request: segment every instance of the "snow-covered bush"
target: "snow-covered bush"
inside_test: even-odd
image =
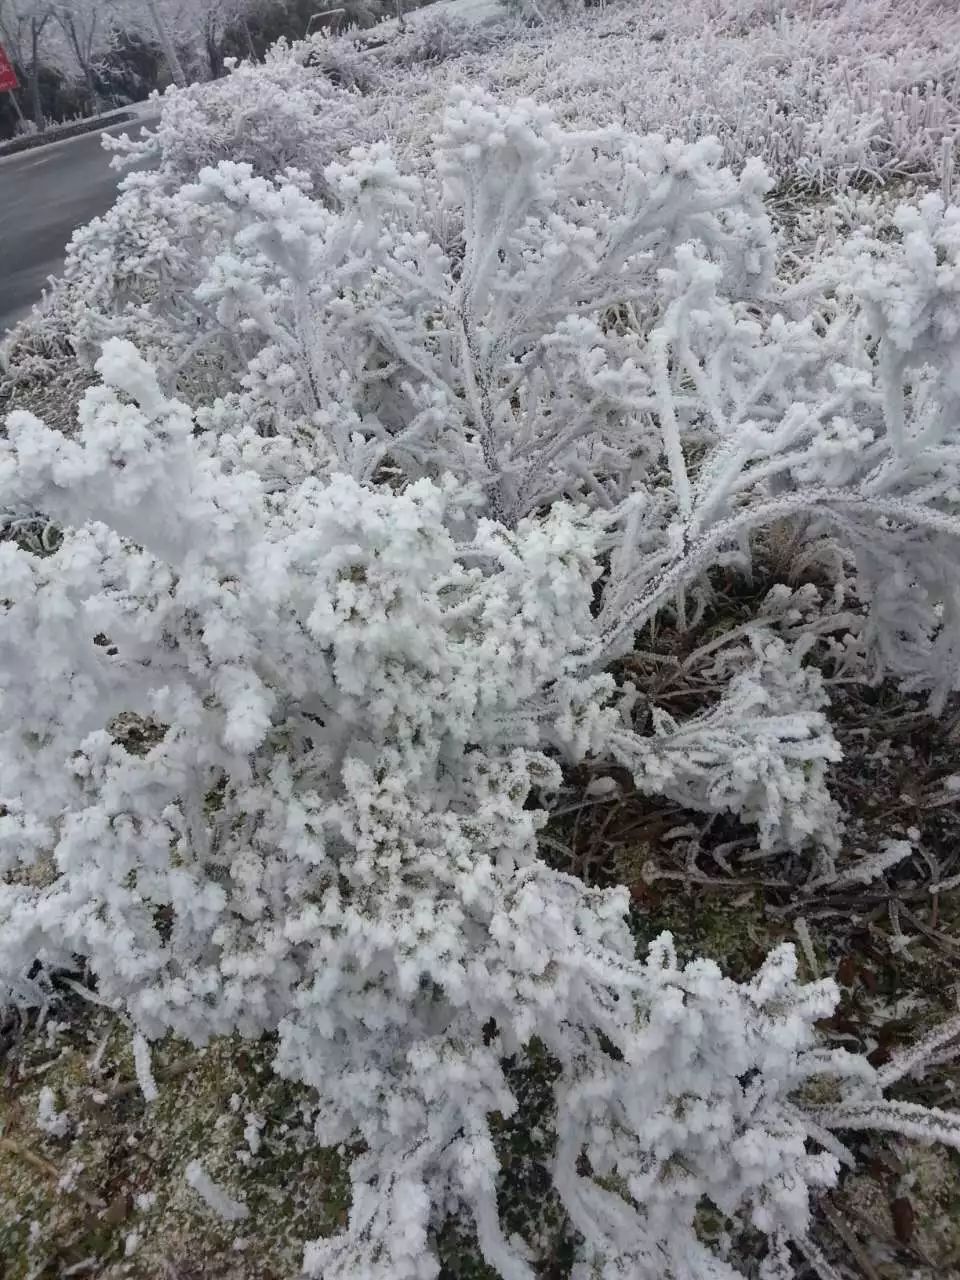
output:
[[[410,476],[447,470],[484,486],[492,514],[509,524],[559,495],[589,489],[607,505],[630,490],[642,463],[654,388],[642,364],[643,334],[604,321],[617,308],[649,325],[657,313],[660,271],[678,244],[694,237],[719,265],[727,288],[741,296],[761,290],[772,259],[772,239],[762,208],[763,175],[752,168],[738,181],[718,167],[711,142],[688,148],[614,131],[564,134],[531,102],[504,109],[482,95],[459,92],[438,139],[436,169],[422,184],[398,171],[382,147],[327,170],[339,209],[324,208],[291,182],[268,185],[234,164],[207,171],[182,196],[203,206],[225,244],[195,294],[217,317],[208,339],[221,367],[232,358],[244,390],[222,398],[204,424],[256,422],[263,434],[291,436],[313,422],[318,440],[310,449],[311,466],[334,447],[339,464],[362,479],[387,460]]]
[[[210,371],[219,398],[194,407],[199,428],[221,436],[273,486],[339,468],[365,483],[383,474],[438,481],[448,473],[483,490],[487,513],[509,527],[560,497],[604,510],[611,565],[598,599],[596,662],[602,664],[678,595],[700,608],[713,565],[748,561],[750,532],[781,519],[815,519],[857,563],[860,600],[870,608],[864,634],[877,667],[943,698],[957,684],[957,631],[949,566],[957,533],[952,457],[954,389],[949,302],[953,213],[921,259],[916,238],[858,246],[859,257],[830,269],[841,301],[797,317],[796,288],[783,315],[770,279],[775,242],[761,202],[768,180],[754,165],[737,180],[720,168],[711,142],[684,147],[619,131],[566,132],[532,103],[503,106],[479,93],[456,93],[437,141],[436,169],[419,179],[401,172],[381,145],[326,170],[333,205],[313,199],[299,175],[271,182],[242,165],[222,164],[175,194],[182,228],[168,243],[198,279],[193,294],[118,315],[160,366],[165,386],[191,385]],[[205,255],[190,254],[187,228],[202,232]],[[898,319],[905,293],[917,315],[909,325]],[[881,327],[888,310],[898,327]]]
[[[319,179],[326,164],[345,146],[361,141],[365,122],[356,97],[337,90],[318,70],[303,65],[282,46],[268,52],[264,64],[242,63],[231,68],[226,78],[205,84],[168,88],[160,100],[161,116],[157,124],[138,138],[106,136],[105,145],[123,165],[156,161],[158,174],[168,191],[195,177],[201,168],[227,158],[250,164],[254,172],[271,176],[290,166],[305,168]]]
[[[471,468],[456,422],[475,414],[480,381],[498,380],[496,435],[483,448],[518,450],[527,460],[512,502],[527,511],[555,486],[552,456],[577,417],[619,418],[632,391],[630,361],[635,343],[601,333],[597,323],[613,305],[652,315],[659,267],[665,265],[674,246],[694,236],[724,269],[725,286],[738,295],[758,293],[769,274],[774,248],[761,200],[766,180],[752,167],[738,181],[717,166],[717,150],[708,140],[690,148],[617,130],[561,134],[543,110],[525,102],[498,115],[482,96],[449,113],[436,163],[423,171],[421,183],[397,176],[387,150],[326,167],[317,183],[299,169],[272,183],[247,163],[225,162],[185,188],[161,174],[132,174],[116,207],[76,237],[65,268],[72,342],[91,361],[105,337],[126,336],[160,366],[167,381],[195,398],[212,386],[225,402],[217,411],[239,413],[262,431],[292,433],[315,414],[383,412],[395,452],[402,429],[404,458],[453,450],[458,471]],[[463,365],[476,336],[463,333],[448,352],[428,330],[450,327],[466,296],[472,325],[495,325],[489,358],[506,370],[477,368],[467,390]],[[511,364],[536,351],[544,404],[528,406],[524,440],[518,440],[508,405]],[[595,152],[590,179],[594,208],[581,207],[582,164]],[[571,356],[586,341],[597,348],[587,365]],[[463,218],[470,249],[459,281]],[[421,349],[433,367],[428,374],[408,357]],[[498,238],[480,252],[479,237],[488,225]],[[495,232],[492,204],[503,207],[503,229]],[[611,466],[630,467],[606,443]],[[522,293],[514,276],[521,268],[527,282]],[[471,140],[479,153],[463,163]],[[577,332],[570,310],[582,313]]]
[[[490,18],[482,22],[469,21],[448,9],[435,15],[428,5],[423,11],[410,19],[405,30],[378,52],[378,61],[389,66],[413,68],[424,65],[433,66],[453,58],[485,53],[514,35],[517,28],[508,20]],[[336,47],[341,49],[342,43],[337,41]]]
[[[878,1077],[860,1058],[818,1049],[812,1024],[834,1006],[833,985],[798,986],[792,950],[775,952],[754,982],[738,987],[705,961],[680,968],[666,936],[636,962],[623,891],[593,891],[539,861],[535,838],[563,759],[637,753],[652,773],[668,774],[676,756],[630,730],[608,675],[586,675],[603,519],[560,504],[509,529],[476,515],[481,497],[453,481],[365,487],[342,474],[310,475],[273,492],[218,437],[196,433],[187,408],[164,397],[151,370],[127,344],[112,342],[98,366],[106,384],[84,397],[75,441],[15,412],[0,457],[0,501],[17,511],[43,510],[63,533],[34,547],[0,543],[4,888],[0,897],[0,966],[9,998],[29,999],[35,960],[52,969],[85,957],[104,1001],[119,1002],[147,1036],[279,1033],[278,1068],[318,1089],[317,1140],[330,1144],[360,1136],[348,1232],[307,1249],[308,1274],[398,1280],[436,1275],[428,1238],[437,1218],[459,1209],[473,1218],[485,1259],[505,1278],[533,1276],[525,1246],[500,1230],[490,1116],[515,1107],[500,1062],[537,1039],[559,1063],[553,1184],[583,1240],[578,1275],[734,1275],[695,1232],[702,1197],[770,1237],[772,1266],[810,1227],[809,1189],[833,1183],[843,1150],[827,1131],[863,1124],[924,1127],[927,1137],[958,1141],[952,1118],[882,1102]],[[135,715],[148,729],[144,755],[124,746],[117,717]],[[801,686],[774,645],[761,655],[795,697]],[[784,767],[807,731],[800,710],[789,733]],[[803,1099],[818,1080],[820,1103]]]
[[[761,157],[777,179],[829,189],[855,179],[939,173],[943,138],[956,136],[960,122],[960,85],[953,53],[960,35],[957,7],[943,0],[812,0],[683,0],[645,0],[645,4],[615,3],[536,28],[487,60],[480,71],[486,85],[550,102],[566,119],[602,124],[617,121],[641,132],[656,129],[690,140],[712,133],[722,141],[725,162],[739,166],[749,157]]]
[[[240,64],[224,80],[180,88],[172,85],[160,100],[161,118],[152,130],[141,129],[139,137],[105,135],[104,146],[114,154],[114,167],[136,167],[123,180],[119,198],[106,213],[77,230],[69,246],[63,274],[54,287],[54,304],[35,325],[49,341],[68,342],[83,363],[91,365],[107,337],[127,336],[159,359],[164,352],[173,360],[193,340],[201,311],[193,297],[199,264],[218,250],[195,206],[185,209],[180,190],[205,166],[228,158],[248,166],[253,174],[274,176],[290,169],[323,200],[331,197],[322,177],[329,162],[376,135],[376,119],[361,111],[359,97],[335,88],[317,68],[306,66],[283,47],[269,53],[263,65]],[[210,368],[203,385],[208,390],[215,386],[219,371]]]
[[[0,875],[0,980],[6,1001],[39,999],[42,973],[84,960],[103,1000],[119,1005],[143,1036],[277,1035],[277,1069],[317,1089],[319,1143],[360,1142],[347,1232],[306,1249],[306,1271],[325,1279],[434,1277],[431,1231],[451,1212],[471,1217],[486,1261],[506,1280],[535,1275],[529,1245],[501,1227],[491,1118],[515,1109],[502,1060],[539,1044],[557,1064],[552,1184],[580,1239],[577,1278],[736,1276],[719,1245],[697,1234],[701,1201],[768,1237],[767,1275],[790,1275],[789,1240],[812,1258],[810,1197],[851,1158],[834,1133],[871,1126],[959,1144],[956,1118],[881,1097],[897,1074],[820,1046],[814,1024],[834,1007],[833,984],[800,985],[791,949],[776,950],[752,982],[737,985],[703,960],[681,967],[666,936],[637,961],[624,891],[591,889],[543,862],[536,842],[567,764],[628,768],[640,791],[755,825],[760,850],[813,858],[815,874],[829,875],[839,836],[826,770],[838,754],[804,616],[781,628],[776,605],[709,656],[715,704],[684,719],[606,669],[662,616],[683,630],[709,606],[713,570],[749,571],[761,530],[791,521],[849,565],[849,606],[835,621],[873,665],[942,700],[960,684],[955,563],[958,541],[955,285],[958,213],[934,200],[899,216],[900,240],[860,240],[830,266],[834,302],[793,289],[778,310],[762,168],[732,177],[709,140],[690,147],[622,130],[562,131],[543,108],[458,90],[436,139],[436,165],[405,170],[381,143],[326,165],[322,200],[301,170],[274,178],[227,160],[170,193],[138,178],[123,199],[163,200],[169,231],[130,256],[155,254],[154,293],[104,316],[145,341],[156,369],[123,336],[108,339],[72,438],[14,411],[0,445]],[[143,728],[139,753],[123,734],[131,719]]]
[[[502,0],[508,13],[520,15],[526,19],[544,23],[568,20],[574,15],[582,12],[585,7],[585,0]]]
[[[40,344],[71,345],[89,367],[108,336],[126,336],[153,360],[175,364],[206,324],[193,297],[201,264],[218,250],[179,199],[179,187],[223,160],[250,164],[255,174],[272,178],[288,167],[310,176],[314,197],[330,202],[323,174],[330,160],[345,158],[352,146],[388,137],[405,169],[430,178],[436,121],[452,86],[462,80],[480,82],[506,102],[531,95],[576,129],[618,127],[641,136],[653,130],[692,142],[711,134],[719,139],[723,162],[741,169],[749,157],[760,157],[777,183],[835,189],[857,178],[948,177],[953,155],[951,140],[960,130],[960,85],[951,53],[960,38],[956,8],[925,0],[909,6],[893,0],[770,6],[766,3],[719,4],[712,0],[652,0],[641,9],[626,2],[533,29],[506,22],[498,31],[464,19],[455,30],[426,11],[411,18],[410,30],[376,51],[363,48],[353,36],[319,36],[271,51],[264,66],[239,66],[221,82],[165,93],[160,123],[147,140],[110,142],[120,161],[151,161],[156,171],[131,175],[113,211],[77,233],[52,305],[37,323]],[[203,399],[231,387],[232,363],[222,372],[206,355],[190,372]],[[449,235],[430,231],[448,249]]]

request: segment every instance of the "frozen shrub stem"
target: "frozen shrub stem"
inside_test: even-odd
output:
[[[137,1030],[136,1067],[145,1096],[156,1094],[146,1041],[173,1032],[201,1045],[213,1035],[277,1036],[276,1070],[316,1088],[318,1143],[357,1142],[349,1226],[306,1247],[305,1272],[329,1280],[428,1280],[438,1274],[431,1233],[454,1211],[473,1219],[484,1258],[504,1280],[533,1280],[530,1246],[502,1228],[491,1117],[516,1110],[502,1062],[538,1042],[558,1065],[551,1181],[579,1237],[575,1279],[729,1280],[735,1264],[697,1230],[702,1202],[767,1237],[766,1280],[792,1275],[790,1241],[815,1262],[810,1199],[854,1159],[837,1134],[868,1127],[960,1146],[957,1116],[886,1098],[883,1090],[945,1049],[954,1025],[885,1069],[821,1044],[815,1026],[838,1001],[832,981],[800,982],[792,946],[775,949],[751,981],[736,984],[705,959],[681,965],[667,933],[637,959],[625,890],[595,890],[543,862],[536,842],[566,763],[626,766],[642,791],[750,824],[762,852],[791,851],[830,877],[840,828],[826,773],[839,754],[813,649],[824,634],[791,594],[771,594],[762,619],[704,657],[723,692],[706,711],[678,719],[606,670],[656,617],[691,622],[709,605],[712,570],[748,571],[759,538],[774,521],[802,519],[845,567],[838,621],[864,679],[888,675],[941,706],[960,681],[958,275],[960,212],[934,196],[901,214],[897,241],[854,240],[831,264],[832,302],[805,316],[781,304],[761,166],[731,175],[711,139],[687,146],[614,128],[564,131],[541,105],[454,91],[430,165],[414,175],[381,142],[356,148],[312,177],[221,160],[162,199],[169,243],[205,263],[190,294],[164,287],[106,338],[72,438],[16,410],[0,443],[0,602],[0,976],[7,1002],[40,998],[36,974],[85,960],[103,1000],[118,1003]],[[193,1163],[187,1180],[213,1211],[232,1221],[248,1213]],[[143,754],[129,752],[113,729],[121,713],[150,724]],[[28,540],[23,522],[60,533]]]

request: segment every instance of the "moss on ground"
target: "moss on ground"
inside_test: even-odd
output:
[[[277,1077],[269,1067],[273,1046],[221,1039],[202,1052],[172,1040],[153,1052],[159,1097],[148,1106],[135,1079],[129,1031],[108,1012],[68,1001],[64,1018],[23,1039],[11,1052],[0,1097],[0,1276],[5,1280],[36,1280],[68,1274],[90,1274],[110,1280],[154,1280],[161,1276],[248,1277],[252,1280],[278,1279],[298,1274],[304,1241],[330,1233],[346,1222],[350,1186],[338,1154],[317,1146],[312,1136],[313,1104],[310,1091]],[[246,1204],[249,1216],[233,1224],[216,1217],[187,1183],[183,1171],[194,1158],[230,1196]],[[41,1090],[49,1089],[69,1128],[60,1136],[45,1131],[37,1120]]]

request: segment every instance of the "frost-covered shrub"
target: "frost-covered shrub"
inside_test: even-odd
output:
[[[34,326],[49,343],[72,346],[82,364],[91,365],[107,337],[128,336],[156,357],[175,361],[196,336],[203,312],[193,297],[199,266],[219,248],[195,205],[185,209],[180,190],[205,165],[228,158],[249,166],[252,173],[273,176],[289,169],[322,199],[330,199],[322,174],[330,161],[376,135],[376,121],[361,112],[359,98],[334,87],[317,68],[306,67],[283,47],[269,54],[264,65],[235,67],[224,80],[180,89],[172,85],[160,100],[161,118],[153,130],[141,130],[141,137],[105,137],[116,166],[141,166],[124,178],[117,202],[104,214],[77,230],[68,248],[63,274],[54,287],[52,302]],[[222,372],[210,366],[204,372],[202,387],[212,393]],[[18,366],[26,361],[16,352]]]
[[[482,448],[520,450],[529,459],[509,501],[526,511],[556,486],[549,457],[586,403],[621,436],[630,423],[632,342],[602,333],[597,322],[614,305],[629,305],[634,315],[654,315],[658,270],[681,241],[694,236],[723,267],[726,287],[740,295],[761,290],[772,261],[772,237],[762,209],[763,176],[749,167],[739,181],[717,166],[717,150],[708,140],[690,148],[616,131],[562,134],[543,110],[522,102],[514,112],[460,92],[447,118],[436,159],[418,182],[399,176],[386,149],[371,159],[327,166],[317,186],[300,170],[272,183],[235,161],[201,173],[197,185],[178,188],[152,174],[132,174],[116,207],[74,239],[66,269],[71,337],[80,354],[91,360],[105,337],[127,336],[162,367],[171,384],[208,398],[210,386],[223,397],[224,407],[266,430],[291,433],[314,416],[351,411],[373,427],[376,413],[412,467],[421,453],[457,452],[456,470],[475,469],[455,424],[476,416],[482,382],[496,381],[496,435]],[[533,384],[524,441],[516,440],[508,384],[529,371]],[[457,311],[467,304],[469,325],[492,326],[489,353],[469,350],[479,335],[457,332]],[[581,205],[581,172],[593,153],[590,208]],[[585,362],[573,353],[586,342],[597,347]],[[608,448],[611,466],[630,468]],[[470,142],[479,152],[463,163]],[[480,236],[496,236],[481,251]]]
[[[608,570],[599,586],[586,668],[600,670],[666,607],[685,623],[708,601],[710,569],[750,565],[752,533],[784,518],[812,520],[856,564],[862,642],[879,676],[888,672],[941,701],[960,681],[951,563],[957,539],[951,332],[932,345],[920,320],[937,303],[936,281],[917,268],[913,247],[880,246],[888,266],[873,273],[836,268],[851,298],[815,320],[779,315],[769,281],[774,241],[760,201],[767,179],[754,167],[734,181],[709,142],[688,148],[619,131],[565,133],[533,103],[504,107],[481,94],[458,92],[438,137],[436,176],[420,181],[401,173],[382,144],[326,169],[334,206],[313,199],[299,174],[272,183],[243,165],[221,164],[169,199],[206,254],[172,230],[163,251],[189,271],[196,255],[209,262],[191,297],[172,292],[157,309],[128,307],[108,319],[141,335],[169,387],[190,370],[194,390],[206,372],[219,397],[193,407],[195,427],[274,492],[342,470],[360,483],[455,479],[482,495],[480,511],[510,529],[562,498],[600,512]],[[682,731],[657,712],[657,769],[626,745],[623,760],[649,786],[710,811],[732,811],[759,823],[764,847],[835,841],[833,811],[824,798],[825,763],[837,756],[821,715],[822,693],[794,658],[795,680],[777,683],[789,664],[783,651],[777,677],[736,675],[737,695]],[[908,294],[918,315],[912,328],[881,334],[882,302]],[[770,712],[754,745],[747,748],[740,712],[751,704]],[[750,768],[726,780],[723,755],[735,739]],[[449,248],[430,237],[429,227],[451,230]],[[688,733],[696,734],[704,752],[690,752]]]
[[[726,648],[709,671],[726,689],[719,703],[681,723],[661,708],[652,708],[653,740],[624,751],[629,756],[638,755],[634,767],[644,789],[665,794],[688,808],[705,812],[730,812],[757,826],[761,845],[801,847],[812,837],[826,854],[835,851],[837,818],[826,784],[827,765],[842,758],[825,716],[815,714],[828,703],[817,669],[802,664],[810,645],[800,642],[790,648],[758,627],[750,634],[750,656],[733,646]]]
[[[304,1269],[327,1280],[419,1280],[437,1275],[431,1233],[449,1213],[471,1217],[486,1261],[506,1280],[532,1280],[536,1256],[500,1225],[492,1119],[516,1108],[502,1062],[537,1045],[556,1065],[551,1184],[579,1237],[575,1279],[735,1277],[722,1248],[697,1234],[702,1201],[768,1239],[767,1276],[789,1276],[791,1240],[810,1258],[811,1199],[852,1158],[835,1133],[872,1127],[960,1145],[955,1116],[883,1099],[883,1091],[946,1042],[941,1038],[877,1072],[861,1057],[823,1049],[815,1027],[837,1001],[832,983],[799,984],[792,949],[775,950],[753,981],[737,985],[704,960],[680,966],[667,936],[637,960],[623,891],[594,890],[544,863],[536,842],[567,764],[627,769],[641,792],[753,825],[761,853],[786,852],[829,877],[841,821],[828,793],[828,764],[837,759],[809,604],[780,598],[701,658],[719,695],[686,717],[608,671],[662,617],[682,633],[708,609],[716,570],[749,573],[764,529],[786,524],[842,568],[835,628],[869,667],[931,692],[935,707],[960,685],[955,565],[959,533],[955,211],[933,201],[898,216],[900,238],[858,241],[812,284],[779,292],[760,165],[734,179],[711,140],[690,146],[617,128],[562,130],[545,108],[461,90],[454,94],[429,163],[379,143],[331,160],[318,176],[221,159],[184,185],[131,178],[123,202],[144,214],[71,260],[108,336],[72,438],[14,411],[0,445],[0,980],[5,1001],[38,1000],[44,973],[83,960],[103,1000],[121,1006],[141,1036],[276,1035],[278,1070],[317,1089],[317,1141],[356,1144],[350,1224],[342,1235],[307,1247]],[[199,1195],[241,1212],[198,1163],[185,1175]],[[143,726],[144,752],[130,751],[122,727]]]
[[[384,69],[384,59],[392,48],[402,43],[405,38],[401,33],[385,48],[378,47],[374,53],[356,32],[336,34],[320,29],[301,40],[290,43],[280,39],[267,55],[279,60],[291,59],[300,65],[323,75],[328,82],[350,92],[360,93],[367,98],[366,107],[371,111],[374,103],[386,89],[387,79]]]
[[[89,367],[107,336],[125,336],[162,365],[168,341],[174,366],[181,357],[199,264],[217,251],[173,198],[183,182],[196,181],[201,168],[224,160],[250,164],[256,174],[272,177],[290,167],[310,176],[314,196],[328,203],[323,173],[330,160],[345,157],[352,146],[388,136],[405,170],[430,178],[437,116],[458,80],[478,81],[507,101],[531,95],[575,128],[615,126],[642,135],[654,129],[691,142],[715,134],[724,162],[740,169],[749,157],[761,157],[777,182],[815,184],[827,191],[858,177],[943,176],[952,162],[948,140],[960,130],[959,85],[951,51],[960,39],[956,9],[924,0],[909,8],[898,1],[805,6],[721,5],[702,0],[680,5],[652,0],[649,5],[611,4],[606,10],[533,29],[509,23],[498,31],[458,18],[458,56],[448,57],[453,36],[428,10],[415,16],[410,31],[372,52],[348,36],[319,36],[271,51],[264,67],[241,66],[222,81],[164,95],[162,120],[148,141],[111,143],[130,159],[153,159],[158,172],[127,179],[129,187],[110,214],[77,233],[53,306],[39,324],[58,350],[70,342]],[[206,357],[189,371],[202,398],[230,388],[232,362],[223,371]],[[192,334],[206,327],[193,308]],[[165,332],[162,313],[170,305],[172,313]],[[448,234],[431,232],[448,248]],[[182,272],[184,253],[194,267]]]
[[[448,10],[434,15],[428,5],[422,13],[411,18],[405,31],[389,42],[379,53],[379,60],[398,67],[416,67],[423,64],[433,66],[453,58],[484,53],[515,34],[515,26],[510,22],[490,19],[485,22],[465,21]]]
[[[355,97],[338,90],[315,69],[303,65],[282,46],[268,52],[264,64],[242,63],[231,68],[225,79],[203,84],[168,88],[160,100],[160,120],[140,138],[106,136],[105,145],[122,165],[154,160],[166,191],[192,179],[203,167],[227,158],[250,165],[255,173],[272,176],[290,166],[305,168],[319,179],[324,167],[343,147],[361,141],[365,121]]]
[[[172,382],[194,357],[215,370],[220,398],[195,410],[202,429],[230,435],[272,482],[337,467],[366,482],[386,468],[411,480],[450,473],[484,491],[488,514],[510,526],[561,496],[605,510],[612,558],[600,600],[597,661],[612,655],[678,595],[701,608],[708,570],[719,563],[748,563],[750,531],[785,518],[815,519],[857,562],[860,600],[870,607],[865,636],[876,666],[942,698],[957,684],[957,631],[949,566],[957,534],[952,458],[955,400],[950,321],[937,291],[952,279],[946,239],[918,259],[915,237],[859,249],[882,265],[830,269],[848,299],[804,317],[795,288],[780,314],[770,278],[775,242],[760,201],[768,180],[755,166],[734,181],[709,141],[689,148],[615,131],[565,133],[533,103],[504,107],[481,94],[457,92],[439,135],[435,174],[402,175],[382,145],[326,170],[335,206],[313,200],[297,176],[271,183],[242,166],[222,164],[176,194],[178,207],[216,253],[190,299],[173,299],[138,330]],[[907,294],[918,319],[883,331],[882,315]],[[905,599],[901,581],[916,600],[909,622],[892,614]]]
[[[459,1209],[473,1218],[484,1257],[505,1278],[533,1276],[525,1245],[500,1230],[490,1116],[515,1107],[500,1061],[537,1039],[559,1063],[553,1186],[583,1239],[578,1274],[701,1277],[732,1273],[695,1234],[702,1197],[768,1236],[774,1261],[810,1228],[809,1189],[832,1185],[845,1152],[828,1131],[871,1122],[957,1143],[952,1117],[882,1102],[881,1081],[862,1059],[818,1048],[812,1024],[834,1006],[832,983],[798,986],[792,949],[775,952],[753,982],[738,987],[705,961],[679,967],[667,936],[635,961],[624,892],[591,890],[539,861],[535,838],[563,758],[639,755],[654,774],[657,743],[631,731],[609,676],[585,674],[603,519],[561,504],[510,529],[476,515],[480,496],[454,482],[365,487],[343,475],[309,476],[274,493],[236,460],[227,439],[196,433],[187,407],[164,398],[153,373],[127,344],[112,341],[98,366],[106,384],[84,397],[76,440],[51,432],[28,413],[10,414],[0,457],[0,502],[14,510],[44,510],[63,532],[37,549],[0,543],[3,805],[0,964],[8,999],[29,999],[36,959],[48,970],[84,957],[106,1002],[118,1002],[149,1037],[173,1030],[201,1044],[211,1035],[278,1033],[278,1069],[318,1089],[317,1141],[360,1139],[348,1231],[306,1250],[309,1275],[400,1279],[436,1275],[428,1237],[438,1218]],[[150,726],[146,754],[130,753],[116,728],[121,713]],[[788,688],[803,688],[770,646],[759,656]],[[827,1081],[830,1105],[803,1103],[803,1085]],[[800,711],[788,738],[805,734]]]
[[[582,12],[586,6],[585,0],[502,0],[507,12],[543,23],[562,21]]]
[[[640,132],[655,129],[690,140],[712,133],[720,139],[726,163],[741,165],[749,156],[762,158],[776,178],[830,189],[856,178],[896,177],[905,173],[940,174],[943,136],[956,136],[960,127],[960,84],[953,52],[960,37],[957,7],[943,0],[841,0],[815,0],[813,4],[760,0],[726,4],[715,0],[650,0],[644,4],[610,3],[601,15],[594,9],[532,30],[486,60],[479,72],[490,87],[547,101],[566,119],[597,124],[620,122]]]
[[[216,405],[211,424],[256,422],[263,434],[295,435],[312,421],[319,439],[311,459],[335,449],[340,464],[362,479],[388,458],[411,476],[446,469],[484,485],[492,513],[509,524],[559,494],[608,483],[609,499],[625,492],[639,464],[653,384],[639,363],[641,337],[602,323],[617,306],[653,320],[659,276],[676,244],[693,236],[720,263],[729,288],[743,295],[760,289],[771,261],[771,236],[761,206],[764,176],[751,168],[738,182],[718,167],[711,142],[688,148],[621,132],[563,134],[533,103],[507,108],[461,90],[446,117],[434,173],[423,184],[398,173],[387,150],[376,149],[327,170],[340,209],[324,208],[292,183],[268,185],[236,165],[206,171],[182,197],[201,203],[225,244],[195,294],[217,316],[208,340],[221,365],[231,359],[243,379],[243,390]],[[427,232],[431,225],[454,241],[448,250]],[[583,204],[585,164],[589,164],[589,204]]]

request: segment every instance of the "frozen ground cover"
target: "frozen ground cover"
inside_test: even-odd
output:
[[[481,24],[425,12],[386,44],[315,38],[211,85],[168,93],[156,131],[116,151],[157,165],[128,177],[115,209],[75,235],[63,280],[6,351],[0,558],[0,979],[5,1007],[0,1234],[15,1274],[319,1276],[327,1280],[733,1277],[948,1274],[956,1264],[957,835],[956,692],[960,683],[958,285],[960,211],[950,204],[955,90],[947,47],[957,19],[938,5],[622,5],[576,13],[553,4]]]

